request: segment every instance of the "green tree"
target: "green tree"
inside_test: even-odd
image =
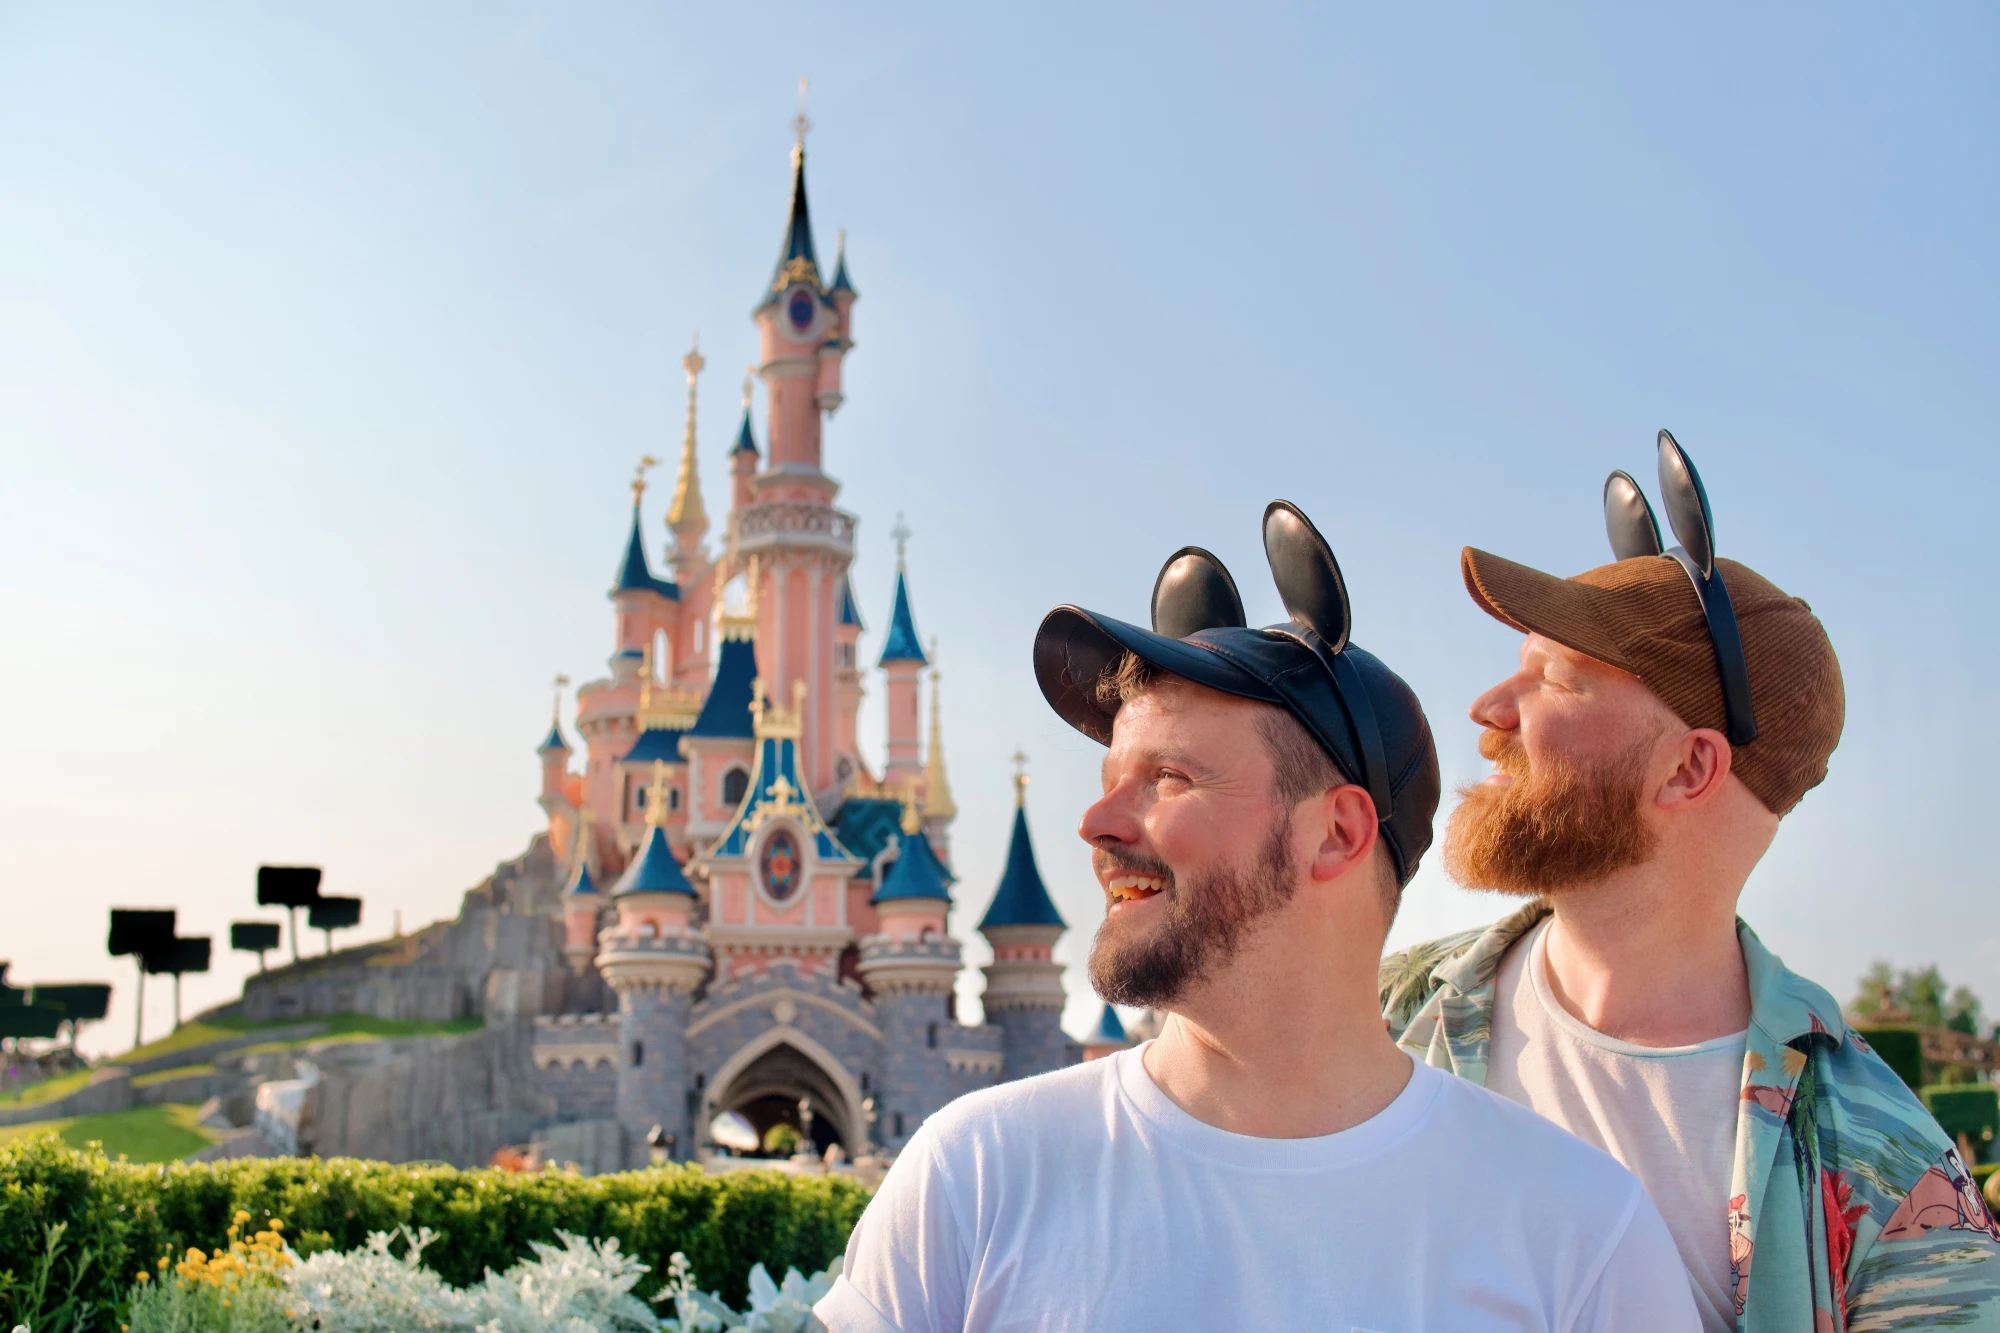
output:
[[[1966,986],[1954,987],[1944,1005],[1945,1025],[1953,1030],[1969,1034],[1977,1034],[1981,1031],[1982,1005],[1978,997]]]
[[[1849,1005],[1849,1011],[1858,1018],[1873,1019],[1883,1014],[1884,1010],[1893,1008],[1895,981],[1890,965],[1886,960],[1875,960],[1860,980],[1856,997]]]
[[[1909,1014],[1910,1020],[1923,1025],[1941,1026],[1945,1023],[1946,984],[1935,964],[1906,971],[1898,979],[1895,996],[1899,1008]]]

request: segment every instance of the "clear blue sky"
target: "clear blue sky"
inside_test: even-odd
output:
[[[1997,481],[2000,20],[1987,5],[1390,8],[1171,13],[1163,8],[352,4],[271,7],[4,5],[0,18],[0,693],[10,704],[0,771],[1,950],[20,980],[112,977],[120,1005],[94,1045],[130,1041],[130,965],[102,954],[109,905],[178,904],[189,933],[249,915],[258,861],[312,861],[367,904],[363,936],[436,918],[530,836],[549,676],[601,673],[632,461],[675,448],[684,404],[677,360],[696,328],[709,358],[701,436],[710,510],[717,513],[752,305],[780,240],[795,80],[812,76],[810,183],[822,248],[848,228],[859,341],[824,452],[862,526],[855,583],[878,634],[887,612],[894,514],[907,513],[916,617],[940,641],[966,933],[1000,872],[1014,746],[1033,756],[1031,819],[1078,960],[1101,913],[1074,822],[1095,787],[1098,751],[1047,713],[1028,671],[1033,626],[1063,600],[1138,618],[1161,558],[1194,541],[1231,561],[1258,617],[1276,619],[1255,526],[1273,495],[1298,500],[1334,540],[1358,604],[1356,639],[1402,670],[1430,707],[1450,783],[1480,772],[1465,705],[1509,666],[1517,641],[1466,600],[1455,563],[1466,542],[1569,573],[1606,559],[1596,493],[1614,465],[1650,476],[1653,431],[1672,427],[1706,474],[1722,549],[1814,603],[1844,660],[1850,711],[1830,780],[1788,819],[1744,906],[1777,951],[1845,996],[1870,958],[1932,963],[2000,1004],[2000,923],[1990,849],[1996,641],[1988,536]],[[1408,895],[1398,942],[1490,919],[1502,906],[1450,887],[1431,860]],[[233,995],[244,961],[226,954],[187,990],[190,1009]],[[1071,1027],[1094,1009],[1073,972]]]

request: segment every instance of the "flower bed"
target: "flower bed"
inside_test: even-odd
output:
[[[866,1201],[866,1191],[843,1179],[748,1171],[713,1177],[696,1168],[670,1168],[585,1178],[562,1172],[519,1173],[332,1159],[253,1159],[194,1165],[137,1166],[42,1138],[0,1148],[0,1329],[27,1322],[39,1333],[62,1333],[45,1315],[68,1292],[101,1330],[128,1299],[135,1274],[165,1256],[227,1249],[235,1215],[283,1220],[291,1251],[308,1263],[315,1254],[364,1252],[373,1234],[431,1234],[421,1266],[454,1288],[468,1289],[535,1257],[534,1244],[560,1245],[559,1233],[618,1243],[618,1253],[648,1268],[631,1290],[648,1299],[669,1283],[676,1252],[731,1306],[742,1306],[750,1292],[753,1267],[819,1273],[839,1254]],[[46,1253],[48,1224],[62,1224],[61,1251],[52,1261]]]

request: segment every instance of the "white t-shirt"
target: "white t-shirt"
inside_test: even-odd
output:
[[[1183,1329],[1392,1333],[1548,1330],[1613,1333],[1692,1333],[1698,1326],[1685,1275],[1662,1220],[1635,1180],[1606,1155],[1479,1087],[1418,1063],[1396,1100],[1367,1122],[1324,1138],[1270,1139],[1237,1135],[1198,1121],[1165,1097],[1145,1070],[1140,1049],[965,1096],[927,1120],[894,1165],[850,1238],[843,1274],[815,1310],[834,1333],[1154,1332]]]
[[[1546,920],[1509,950],[1498,972],[1487,1083],[1490,1088],[1612,1154],[1641,1180],[1663,1215],[1693,1282],[1704,1333],[1733,1333],[1737,1326],[1727,1212],[1747,1030],[1690,1046],[1663,1048],[1638,1046],[1599,1033],[1565,1011],[1549,989]]]

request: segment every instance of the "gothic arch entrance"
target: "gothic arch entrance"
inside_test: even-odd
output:
[[[816,1152],[838,1142],[851,1157],[858,1152],[864,1123],[860,1087],[838,1059],[804,1032],[779,1026],[766,1032],[732,1056],[717,1072],[706,1117],[731,1109],[746,1117],[760,1137],[781,1122],[800,1128],[799,1101],[808,1098],[813,1112],[812,1137]],[[705,1140],[707,1122],[705,1118],[701,1129]]]

